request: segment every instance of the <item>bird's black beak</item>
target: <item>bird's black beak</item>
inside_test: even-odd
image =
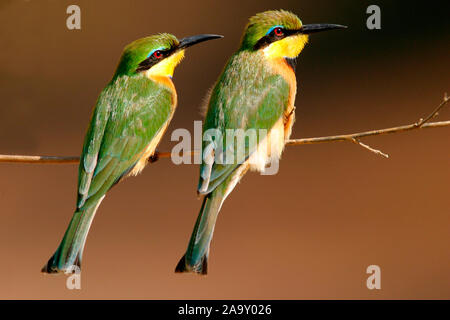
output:
[[[307,25],[303,25],[301,29],[297,30],[299,34],[308,34],[325,31],[336,29],[344,29],[348,27],[346,26],[335,24],[309,24]]]
[[[191,37],[186,37],[180,40],[178,48],[180,49],[184,49],[199,43],[210,40],[222,38],[224,37],[220,35],[208,34],[199,34],[201,35],[189,36]]]

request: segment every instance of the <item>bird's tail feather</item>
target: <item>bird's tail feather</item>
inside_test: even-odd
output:
[[[101,198],[96,204],[88,208],[81,210],[75,212],[63,238],[59,246],[53,256],[48,261],[46,265],[42,268],[41,272],[50,274],[57,273],[75,273],[80,271],[83,251],[88,233],[93,219],[98,208],[103,198]]]
[[[185,255],[180,260],[174,271],[179,273],[190,272],[201,274],[207,274],[208,257],[210,244],[212,237],[216,220],[222,204],[225,198],[221,188],[218,188],[204,197],[202,206],[199,214]]]

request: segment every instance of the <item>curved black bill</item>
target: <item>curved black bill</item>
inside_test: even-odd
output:
[[[220,35],[208,34],[199,34],[201,35],[189,36],[191,37],[186,37],[180,40],[178,48],[183,49],[199,43],[202,42],[215,39],[223,38],[224,37]]]
[[[302,34],[308,34],[325,31],[336,29],[344,29],[348,27],[346,26],[335,24],[306,24],[308,25],[303,25],[301,29],[297,31]]]

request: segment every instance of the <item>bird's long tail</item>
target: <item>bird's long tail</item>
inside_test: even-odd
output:
[[[225,198],[221,188],[218,188],[204,197],[202,206],[195,225],[186,253],[180,260],[174,271],[179,273],[190,272],[202,274],[207,274],[208,259],[210,243],[212,238],[216,220],[222,204]]]
[[[41,272],[46,273],[78,273],[81,268],[81,263],[83,251],[87,236],[92,222],[98,207],[103,199],[103,196],[97,203],[85,209],[76,211],[73,216],[62,240],[54,255],[50,258],[46,265],[42,268]]]

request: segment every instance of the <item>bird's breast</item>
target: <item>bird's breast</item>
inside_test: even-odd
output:
[[[177,104],[177,94],[173,83],[170,77],[162,76],[151,76],[150,79],[155,82],[159,85],[164,86],[168,88],[172,96],[172,106],[171,111],[169,117],[161,127],[143,151],[138,161],[129,174],[130,176],[134,176],[140,173],[145,167],[147,163],[149,158],[155,153],[156,149],[164,134],[172,118],[176,108]]]
[[[289,96],[288,107],[293,107],[294,105],[296,93],[297,85],[295,73],[291,66],[287,62],[284,58],[278,58],[276,59],[270,59],[269,64],[272,68],[275,73],[281,75],[289,85],[289,92],[290,90]],[[289,111],[291,110],[286,110]]]
[[[297,85],[295,73],[292,68],[284,58],[270,60],[270,64],[272,68],[275,73],[281,75],[289,85],[289,97],[287,105],[284,112],[284,130],[285,140],[288,140],[291,134],[292,128],[295,118],[295,100],[297,89]]]
[[[149,79],[160,85],[164,86],[169,89],[172,95],[172,100],[173,108],[176,108],[177,104],[177,95],[175,87],[171,78],[167,76],[152,75],[148,77],[150,78]]]

